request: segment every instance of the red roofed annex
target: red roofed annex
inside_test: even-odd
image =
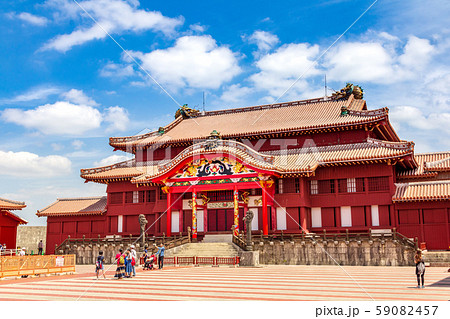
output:
[[[370,230],[395,228],[406,237],[416,237],[431,250],[450,249],[450,152],[415,154],[413,142],[401,140],[390,123],[388,108],[369,110],[358,86],[353,86],[353,93],[345,90],[330,97],[217,111],[201,112],[183,106],[178,110],[174,121],[156,131],[141,135],[124,137],[110,137],[110,145],[117,151],[128,152],[135,157],[131,160],[104,167],[81,169],[81,176],[85,181],[106,184],[107,197],[98,198],[60,199],[52,205],[38,212],[38,216],[47,216],[47,249],[49,253],[68,236],[93,238],[109,235],[140,235],[138,216],[144,213],[149,225],[148,235],[169,237],[187,232],[189,226],[192,230],[192,237],[200,240],[207,233],[230,233],[233,225],[235,234],[244,230],[243,218],[247,211],[253,211],[252,231],[256,234],[315,232],[366,232]]]
[[[0,244],[5,244],[8,249],[16,249],[17,227],[20,225],[29,223],[21,217],[11,211],[14,210],[20,210],[26,207],[25,203],[11,200],[7,199],[0,198]]]

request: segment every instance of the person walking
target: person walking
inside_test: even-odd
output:
[[[133,277],[136,276],[135,264],[136,264],[137,257],[137,253],[135,249],[135,247],[136,246],[132,245],[129,247],[131,248],[130,253],[131,251],[132,261],[132,265],[131,263],[132,267]]]
[[[43,253],[43,242],[41,239],[40,242],[38,244],[38,255],[42,255]]]
[[[104,279],[106,279],[105,273],[104,270],[104,260],[103,251],[99,251],[99,254],[97,258],[96,265],[96,271],[97,278],[98,280],[99,276],[101,270]]]
[[[423,252],[419,249],[418,249],[414,257],[414,259],[416,266],[416,270],[415,270],[417,278],[417,284],[418,282],[417,288],[424,288],[424,280],[425,266],[424,259],[422,253]]]
[[[161,242],[160,247],[158,247],[158,251],[156,255],[158,256],[158,269],[162,269],[163,267],[164,260],[164,256],[165,248],[163,242],[162,244]]]
[[[125,277],[125,257],[122,249],[119,249],[119,253],[117,254],[115,258],[117,263],[117,267],[116,272],[114,277],[121,279],[124,277]]]

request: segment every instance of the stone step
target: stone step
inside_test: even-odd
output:
[[[203,243],[231,243],[232,241],[232,234],[206,234],[203,239],[202,242]]]
[[[238,249],[231,243],[207,243],[202,242],[198,243],[191,243],[183,245],[167,251],[166,256],[170,257],[177,256],[184,256],[189,257],[193,256],[216,257],[233,257],[238,255]]]
[[[450,267],[450,251],[434,251],[428,252],[430,251],[425,251],[423,252],[425,263],[428,264],[433,267]]]

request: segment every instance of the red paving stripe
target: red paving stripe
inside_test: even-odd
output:
[[[111,300],[162,300],[154,297],[157,295],[165,300],[209,299],[228,300],[291,300],[284,296],[294,296],[298,300],[315,299],[329,300],[358,299],[369,299],[366,293],[356,285],[347,286],[355,282],[342,272],[337,276],[336,271],[318,267],[312,268],[291,266],[287,267],[255,269],[235,268],[182,268],[178,267],[168,268],[162,271],[154,271],[148,272],[138,271],[138,277],[134,279],[121,281],[86,281],[95,276],[91,273],[73,275],[36,278],[15,281],[1,282],[0,293],[0,300],[17,300],[26,296],[36,296],[35,300],[40,300],[47,297],[54,300],[66,297],[59,294],[49,294],[41,291],[49,290],[74,294],[73,299],[78,299],[78,291],[84,296],[80,299]],[[427,288],[419,291],[411,289],[411,294],[406,288],[394,287],[379,287],[385,284],[400,283],[415,286],[415,278],[405,274],[406,268],[395,269],[395,273],[391,272],[388,277],[385,273],[376,272],[376,267],[365,271],[353,269],[354,273],[349,272],[355,280],[366,281],[362,286],[378,300],[437,300],[431,297],[447,297],[436,292],[447,292],[447,289]],[[150,287],[148,293],[134,294],[148,297],[143,299],[130,296],[125,297],[117,296],[117,292],[108,288],[121,288],[117,283],[128,285],[122,287],[127,290],[141,290],[145,287]],[[431,282],[436,281],[443,283],[447,281],[448,275],[435,270],[425,277]],[[319,294],[307,293],[294,293],[305,289],[307,283],[313,283],[315,288],[324,288]],[[8,296],[1,296],[1,290],[16,290],[17,299],[10,296],[15,292],[7,292]],[[167,286],[155,288],[151,291],[152,281]],[[242,296],[242,294],[263,295],[256,297]],[[184,293],[167,293],[167,291],[178,292],[184,288]],[[399,295],[403,297],[385,297],[392,294]],[[226,294],[226,296],[215,296],[211,293],[218,294]],[[299,285],[301,289],[288,289]],[[61,289],[61,287],[86,289]],[[375,289],[387,289],[384,291],[372,291]],[[166,291],[166,293],[159,293],[155,290]],[[178,278],[183,284],[176,282]],[[346,286],[342,286],[343,278]],[[199,288],[193,292],[191,288]],[[234,288],[236,291],[227,291]],[[26,292],[20,293],[24,288]],[[342,290],[351,288],[354,290]]]
[[[233,293],[233,291],[222,291],[219,289],[235,289],[234,293],[240,293],[267,294],[267,292],[247,292],[247,290],[263,290],[263,288],[253,287],[231,286],[224,286],[190,285],[170,284],[167,282],[163,284],[167,287],[154,287],[154,290],[163,290],[168,291],[179,290],[174,287],[189,288],[200,288],[199,292]],[[271,295],[287,295],[276,291],[286,291],[291,292],[288,295],[300,296],[304,296],[304,293],[300,293],[296,294],[292,292],[301,290],[305,291],[309,291],[308,289],[315,291],[319,290],[310,288],[320,288],[316,286],[303,286],[302,289],[290,289],[274,286],[264,288],[271,288]],[[359,293],[367,295],[363,290],[357,287],[353,286],[354,290],[344,290],[338,288],[344,288],[351,289],[352,287],[345,286],[347,287],[328,287],[327,292],[335,293]],[[73,288],[90,288],[93,286],[86,284],[85,285],[79,284],[58,284],[58,288],[62,286]],[[147,284],[133,283],[133,286],[127,286],[126,290],[141,290],[144,288],[138,286],[150,286]],[[366,290],[370,295],[373,294],[385,295],[396,294],[390,291],[393,289],[389,289],[389,292],[385,291],[380,291]],[[100,286],[96,285],[96,293],[100,287],[102,289],[109,288],[117,288],[117,286],[113,284],[109,285],[105,283]],[[37,287],[33,287],[33,289],[44,290],[50,290],[54,288],[42,286]],[[427,296],[432,296],[445,297],[445,294],[432,294],[427,291]],[[416,296],[419,291],[416,289],[410,289],[412,294]],[[410,293],[402,291],[403,296]],[[204,288],[211,289],[216,289],[214,290],[204,290]],[[168,289],[169,284],[172,289]],[[403,288],[404,291],[409,288]],[[448,290],[443,290],[444,292],[448,292]],[[403,297],[398,300],[404,299]]]
[[[327,292],[345,293],[350,294],[341,297],[357,299],[371,299],[369,295],[374,294],[384,295],[376,300],[413,300],[410,298],[406,298],[386,297],[391,294],[388,292],[376,292],[370,291],[368,296],[362,291],[350,291],[340,290],[333,291],[327,290]],[[274,288],[270,293],[271,296],[283,296],[314,297],[322,297],[329,298],[337,296],[333,293],[329,295],[324,293],[318,294],[305,293],[297,294],[292,293],[286,294],[280,293],[273,291],[277,287],[272,287]],[[39,290],[66,291],[85,293],[85,290],[81,289],[74,289],[70,290],[64,289],[57,289],[49,287],[33,287],[34,289]],[[204,293],[204,292],[233,294],[233,291],[207,290],[202,289],[201,291],[190,290],[190,293]],[[159,288],[150,293],[140,293],[140,295],[154,294],[163,295],[176,295],[174,294],[166,294],[156,293],[156,290],[172,291],[177,289]],[[248,292],[235,291],[236,296],[224,296],[220,298],[226,298],[239,299],[243,297],[239,294],[248,294]],[[97,286],[95,290],[88,290],[87,293],[103,293],[102,287]],[[434,300],[432,299],[428,299],[418,298],[417,291],[414,291],[414,300]],[[249,292],[252,294],[258,294],[267,295],[267,292]],[[127,290],[141,289],[142,288],[126,287]],[[89,288],[91,286],[82,286],[78,285],[77,287]],[[202,298],[208,296],[198,295],[194,296]],[[264,300],[261,298],[256,298],[253,300]],[[218,298],[218,296],[211,296],[211,298]],[[435,295],[433,296],[446,297],[441,295]],[[112,286],[112,288],[117,288],[117,286]],[[356,293],[359,295],[350,295]],[[428,293],[426,297],[431,296]],[[189,295],[181,295],[185,296],[189,297]]]
[[[358,289],[362,291],[362,289],[355,285],[347,282],[343,285],[337,282],[333,287],[333,285],[311,281],[307,282],[303,281],[297,283],[293,282],[291,284],[280,286],[261,283],[250,283],[251,286],[242,286],[243,282],[239,281],[224,281],[220,284],[228,284],[225,286],[211,285],[211,281],[187,280],[183,280],[183,284],[174,280],[167,280],[167,278],[157,278],[145,279],[142,282],[142,276],[126,281],[135,287],[126,287],[130,289],[139,289],[155,287],[161,285],[185,288],[210,288],[233,289],[264,289],[269,288],[275,290],[281,290],[296,291],[311,288],[326,288],[339,290],[339,288]],[[73,287],[88,287],[90,286],[86,280],[70,280],[69,282],[57,284],[60,286]],[[399,290],[404,291],[415,287],[411,282],[409,287],[389,286],[389,290]],[[449,292],[449,289],[440,289],[428,286],[427,287],[427,291],[440,292]],[[91,283],[97,283],[103,287],[106,285],[110,286],[114,284],[109,281],[100,280]],[[362,284],[361,286],[366,289],[386,289],[386,285],[380,284],[381,287],[368,287]],[[305,285],[305,283],[311,283],[311,285]],[[37,283],[32,286],[36,287]],[[381,293],[376,291],[373,293]],[[442,294],[434,294],[438,296]],[[418,292],[416,289],[414,293]],[[218,282],[218,280],[213,281]]]

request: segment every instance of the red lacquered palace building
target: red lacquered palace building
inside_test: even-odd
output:
[[[414,143],[401,140],[390,123],[387,108],[368,110],[366,103],[359,94],[345,94],[341,96],[217,111],[201,112],[184,107],[177,111],[176,120],[157,131],[137,136],[110,138],[110,145],[116,150],[132,153],[135,159],[110,166],[81,170],[81,177],[87,181],[106,184],[107,198],[60,200],[49,207],[38,212],[38,216],[47,216],[47,250],[51,250],[68,236],[79,238],[83,235],[93,238],[98,236],[139,234],[138,214],[146,215],[149,235],[166,236],[187,232],[189,226],[192,230],[192,236],[200,239],[205,233],[230,232],[234,224],[236,233],[242,231],[244,214],[249,210],[253,211],[252,231],[266,235],[276,232],[292,233],[299,232],[341,232],[347,229],[352,232],[397,228],[397,231],[409,237],[418,237],[429,249],[444,250],[450,247],[450,153],[414,154]]]

